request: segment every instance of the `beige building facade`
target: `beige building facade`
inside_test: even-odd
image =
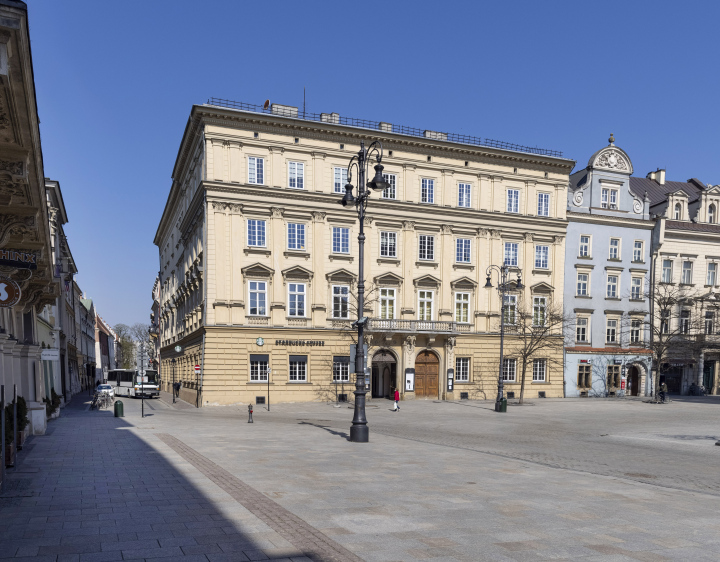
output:
[[[547,306],[562,299],[568,177],[575,163],[556,153],[434,132],[412,130],[384,123],[343,119],[336,114],[304,115],[288,106],[257,107],[216,101],[192,108],[173,173],[173,183],[155,239],[160,259],[158,319],[163,386],[168,391],[174,379],[183,383],[181,398],[204,405],[258,402],[269,394],[271,402],[323,400],[350,393],[355,380],[350,359],[358,270],[358,222],[355,210],[337,204],[343,195],[348,162],[363,141],[381,140],[384,150],[383,164],[390,188],[371,197],[365,223],[365,267],[367,332],[368,396],[384,398],[397,386],[405,399],[495,398],[499,365],[499,292],[485,287],[487,266],[509,260],[514,276],[521,271],[525,289],[511,292],[508,306]],[[526,380],[526,397],[562,396],[562,357],[537,357]],[[506,391],[518,392],[521,381],[511,335],[506,340]]]

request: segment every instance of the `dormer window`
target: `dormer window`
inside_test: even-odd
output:
[[[679,203],[677,203],[674,208],[674,219],[677,220],[681,220],[682,212],[682,205]]]
[[[716,208],[714,204],[709,205],[708,214],[708,222],[712,224],[716,223]]]
[[[618,191],[615,189],[603,188],[601,194],[601,207],[616,210],[617,208]]]

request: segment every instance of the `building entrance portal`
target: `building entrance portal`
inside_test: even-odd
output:
[[[433,353],[429,351],[423,351],[417,357],[415,363],[415,394],[416,398],[429,398],[438,399],[439,362],[438,357]]]
[[[380,350],[373,356],[372,363],[372,379],[371,396],[374,398],[382,398],[386,397],[391,398],[393,394],[392,390],[397,387],[396,377],[397,367],[395,358],[388,350]]]
[[[636,366],[632,366],[629,370],[628,377],[628,384],[631,396],[639,396],[639,391],[640,381],[639,370]]]

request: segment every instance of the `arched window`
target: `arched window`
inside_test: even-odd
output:
[[[674,219],[676,220],[680,220],[682,215],[682,206],[679,202],[675,205],[674,212]]]
[[[709,223],[713,224],[716,223],[716,208],[714,204],[709,205],[708,216]]]

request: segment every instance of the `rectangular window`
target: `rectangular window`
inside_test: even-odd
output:
[[[630,341],[632,343],[641,343],[641,321],[637,319],[631,320]]]
[[[617,343],[617,327],[618,321],[615,319],[608,319],[606,326],[606,343]]]
[[[504,315],[504,322],[511,325],[515,324],[516,320],[517,300],[517,295],[505,295],[503,311]]]
[[[396,174],[383,174],[383,178],[390,184],[384,191],[383,189],[382,198],[387,199],[396,199]]]
[[[618,275],[607,275],[607,285],[606,298],[617,298],[618,290]]]
[[[293,250],[305,250],[305,225],[303,224],[288,223],[288,249]]]
[[[669,331],[669,310],[662,310],[660,316],[661,321],[660,324],[660,332],[666,335]]]
[[[601,208],[617,209],[617,203],[618,191],[613,189],[603,188],[601,194]]]
[[[469,373],[470,357],[456,357],[455,380],[457,382],[469,382]]]
[[[250,315],[266,316],[266,306],[267,286],[266,282],[258,281],[250,281],[249,284]]]
[[[256,382],[267,381],[268,377],[269,355],[258,355],[250,354],[250,382]]]
[[[431,321],[433,318],[433,299],[434,295],[433,291],[419,291],[419,310],[418,319],[420,320]]]
[[[538,193],[538,216],[549,216],[550,195],[546,193]]]
[[[516,382],[516,366],[517,364],[516,359],[511,359],[505,358],[503,361],[503,366],[502,377],[504,382]]]
[[[397,257],[397,233],[392,232],[380,231],[380,256],[393,258]]]
[[[345,319],[348,318],[349,312],[349,286],[332,286],[333,298],[333,318]]]
[[[288,169],[289,187],[297,189],[304,189],[304,163],[296,162],[288,162]]]
[[[621,384],[621,380],[620,376],[621,366],[619,365],[607,365],[607,386],[610,388],[620,388]]]
[[[266,229],[266,221],[262,220],[248,219],[247,223],[248,227],[248,246],[265,247],[266,243],[265,235]]]
[[[471,206],[471,185],[464,183],[458,183],[458,206],[468,208]]]
[[[248,183],[253,184],[258,184],[260,185],[264,183],[264,159],[256,157],[248,157]]]
[[[546,297],[533,297],[533,326],[545,326],[546,322],[546,313],[547,315],[546,306]]]
[[[577,318],[576,325],[576,342],[586,342],[588,341],[587,337],[588,333],[588,318]]]
[[[532,382],[546,382],[546,359],[535,359],[533,362],[533,375]]]
[[[510,213],[519,213],[519,190],[513,190],[509,189],[507,192],[507,205],[506,210]]]
[[[609,255],[609,259],[614,260],[619,260],[619,252],[620,240],[617,238],[611,238],[610,241]]]
[[[470,263],[470,239],[464,239],[458,238],[456,241],[456,261],[459,263]]]
[[[705,316],[705,323],[704,328],[705,330],[705,334],[709,335],[713,335],[715,331],[714,328],[714,318],[715,314],[714,311],[706,311]]]
[[[590,236],[580,236],[579,257],[590,257]]]
[[[548,269],[549,261],[549,246],[543,245],[537,245],[535,248],[535,269]]]
[[[421,203],[434,203],[434,179],[422,179],[421,184]]]
[[[288,316],[293,317],[305,317],[305,284],[297,283],[289,283],[289,309]]]
[[[333,359],[333,382],[336,383],[349,382],[349,368],[350,356],[335,356]]]
[[[633,262],[644,262],[644,245],[643,241],[636,240],[634,241],[633,256]]]
[[[394,319],[395,315],[394,314],[395,308],[396,290],[391,288],[380,288],[380,318],[386,320]]]
[[[690,310],[682,310],[680,320],[680,332],[683,334],[688,334],[690,326]]]
[[[584,273],[578,273],[577,278],[577,296],[588,296],[588,281],[589,275]]]
[[[579,365],[578,370],[578,388],[590,388],[592,380],[591,369],[591,365]]]
[[[458,322],[465,323],[469,322],[469,305],[470,293],[455,293],[455,321]]]
[[[307,355],[289,355],[289,380],[292,382],[307,382]]]
[[[434,260],[434,236],[426,235],[419,235],[419,260],[425,260],[430,261]]]
[[[349,229],[340,227],[333,227],[332,232],[333,253],[349,253]]]
[[[707,285],[714,286],[717,284],[717,263],[709,263],[707,273]]]
[[[662,273],[662,283],[672,283],[672,260],[665,259],[667,260],[663,260]]]
[[[640,300],[642,297],[642,278],[632,278],[631,285],[631,298],[634,300]]]
[[[512,243],[506,242],[504,245],[504,265],[513,266],[518,266],[518,243]]]
[[[682,267],[682,284],[692,284],[692,261],[684,261]]]
[[[344,194],[345,192],[345,186],[347,183],[347,169],[343,167],[334,167],[334,192]]]

